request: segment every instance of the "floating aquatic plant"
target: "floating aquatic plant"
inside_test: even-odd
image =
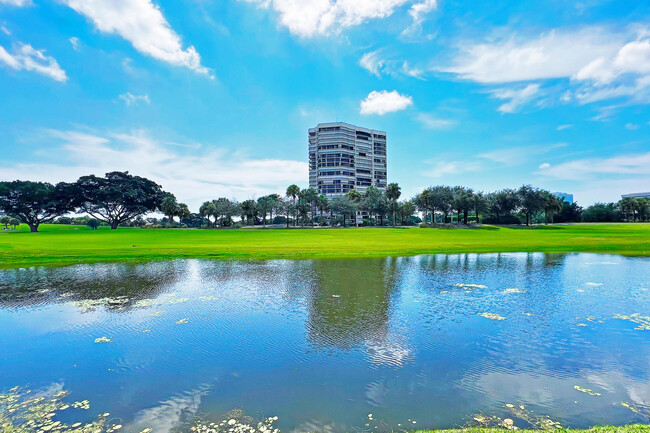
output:
[[[485,289],[488,287],[487,286],[479,284],[471,284],[461,283],[457,283],[453,285],[456,287],[470,289]]]
[[[113,341],[113,339],[108,337],[103,336],[103,337],[96,338],[94,341],[96,343],[112,343]]]
[[[37,392],[33,393],[27,388],[15,387],[0,395],[0,428],[3,432],[22,433],[45,433],[49,432],[66,433],[113,433],[118,431],[123,427],[119,424],[113,425],[108,423],[109,413],[100,414],[93,422],[82,423],[78,421],[70,424],[65,423],[57,419],[57,412],[70,409],[90,410],[90,403],[87,399],[69,404],[63,401],[70,393],[66,390],[61,390],[56,392],[48,391]]]
[[[591,389],[582,387],[578,385],[574,385],[574,389],[581,392],[588,394],[592,396],[601,396],[602,394],[595,392]]]
[[[469,426],[475,423],[482,427],[491,428],[503,428],[511,430],[518,430],[513,418],[522,420],[535,428],[543,430],[554,430],[562,428],[560,423],[552,420],[548,415],[537,415],[528,409],[523,405],[517,405],[509,403],[505,405],[506,410],[510,413],[510,417],[504,418],[494,415],[477,414],[473,416]]]
[[[634,413],[638,415],[647,420],[650,420],[650,405],[639,404],[635,404],[628,402],[621,402],[620,405],[628,409]]]
[[[498,314],[486,312],[482,313],[478,313],[478,315],[491,320],[505,320],[506,318]]]
[[[507,288],[503,290],[502,293],[506,294],[517,293],[526,293],[526,291],[518,288]]]
[[[259,422],[255,422],[253,418],[244,415],[243,410],[235,410],[227,414],[221,421],[213,422],[198,419],[190,429],[191,432],[202,433],[278,433],[281,431],[272,425],[278,420],[278,416],[272,417],[268,417]]]
[[[179,320],[175,323],[178,325],[185,324],[189,323],[189,319],[188,318],[184,318]]]

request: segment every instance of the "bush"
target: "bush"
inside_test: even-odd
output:
[[[89,227],[93,230],[97,230],[97,229],[101,224],[102,223],[98,220],[93,218],[90,219],[89,218],[86,224]]]

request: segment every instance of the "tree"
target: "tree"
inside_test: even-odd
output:
[[[453,195],[453,191],[451,187],[445,186],[437,186],[430,189],[430,193],[431,207],[433,210],[438,209],[443,213],[443,222],[446,223],[448,214],[452,211]]]
[[[92,218],[88,220],[86,224],[92,230],[97,230],[101,223],[98,219]]]
[[[0,219],[0,224],[3,224],[5,228],[5,230],[8,230],[8,226],[11,224],[12,218],[12,217],[6,215],[1,218]]]
[[[468,223],[468,214],[474,205],[473,189],[471,189],[460,186],[453,187],[452,205],[457,211],[457,223],[460,224],[460,216],[462,212],[464,217],[463,221],[465,225]]]
[[[171,224],[174,225],[174,216],[177,214],[178,204],[174,195],[170,194],[166,194],[162,200],[160,206],[160,210],[163,214],[169,218]]]
[[[14,230],[21,224],[20,220],[16,218],[11,218],[10,223],[8,224],[12,225]]]
[[[318,193],[314,188],[309,188],[301,191],[301,197],[310,204],[311,208],[310,210],[311,216],[311,220],[312,228],[314,225],[315,215],[314,208],[316,208],[316,201],[318,197]]]
[[[201,206],[199,210],[199,215],[204,218],[206,218],[211,225],[216,226],[217,220],[217,209],[215,203],[212,201],[205,201]],[[210,220],[211,215],[216,218],[213,224]]]
[[[324,194],[320,194],[317,198],[316,201],[316,205],[319,211],[319,216],[324,216],[324,212],[330,210],[330,200]],[[320,222],[319,223],[319,225],[323,225]],[[331,225],[331,220],[330,223]]]
[[[473,195],[474,202],[474,207],[476,219],[476,223],[480,225],[480,220],[479,215],[481,212],[485,210],[486,204],[486,199],[483,194],[483,192],[478,192]]]
[[[562,210],[555,216],[554,221],[559,223],[574,222],[580,222],[583,209],[575,202],[570,204],[566,201],[562,201]]]
[[[99,220],[107,223],[112,230],[117,229],[119,225],[127,222],[137,217],[158,210],[166,194],[158,184],[146,178],[131,175],[127,172],[114,171],[109,173],[103,178],[92,175],[81,177],[74,185],[76,200],[82,206],[80,210]]]
[[[272,198],[267,196],[261,197],[257,200],[257,209],[259,214],[262,218],[263,226],[266,227],[266,217],[273,209],[273,202]]]
[[[366,190],[363,196],[362,204],[362,208],[368,212],[371,218],[373,214],[380,217],[380,225],[383,225],[383,217],[388,209],[388,205],[385,194],[377,188],[373,186],[369,186]]]
[[[543,194],[544,200],[543,207],[545,215],[545,224],[548,224],[550,216],[551,224],[553,221],[553,217],[562,211],[564,199],[556,196],[546,191],[545,190]]]
[[[296,200],[300,193],[300,189],[297,185],[293,184],[287,188],[286,192],[286,196],[291,198],[293,203],[294,219],[294,226],[298,225],[297,224],[297,220],[295,216],[296,208]]]
[[[331,207],[335,212],[343,217],[343,224],[346,228],[346,216],[350,215],[350,216],[354,218],[358,209],[358,203],[352,200],[347,196],[334,197],[331,202]]]
[[[590,206],[583,211],[581,215],[581,220],[584,222],[618,222],[623,220],[623,216],[615,203],[595,203],[594,205]]]
[[[532,216],[537,212],[543,209],[544,205],[544,195],[542,191],[529,185],[523,185],[517,192],[520,198],[521,211],[526,215],[526,225],[530,227]]]
[[[415,212],[416,208],[412,200],[407,200],[400,205],[399,210],[401,218],[401,225],[405,225],[405,219],[410,219],[410,218]]]
[[[423,213],[424,219],[425,224],[426,222],[426,215],[429,210],[431,210],[432,216],[432,225],[435,221],[434,212],[435,214],[435,208],[432,208],[432,192],[431,188],[428,188],[414,198],[413,202],[419,210],[419,211]]]
[[[253,200],[249,199],[241,203],[241,211],[242,215],[245,219],[247,224],[250,223],[251,218],[253,221],[253,225],[255,222],[255,217],[257,214],[257,203]]]
[[[401,189],[397,183],[391,183],[387,185],[385,194],[389,204],[389,206],[392,212],[393,222],[393,228],[396,224],[396,214],[399,207],[398,204],[399,197],[401,196]]]
[[[50,222],[56,218],[75,209],[74,197],[69,184],[60,183],[55,186],[48,183],[16,180],[11,182],[0,182],[0,210],[9,216],[25,222],[30,228],[30,232],[37,232],[40,224]]]
[[[630,197],[625,197],[617,203],[621,211],[625,216],[628,221],[630,220],[630,215],[632,216],[632,220],[636,222],[637,202],[634,198]]]
[[[509,215],[519,206],[520,198],[516,191],[512,189],[505,189],[489,194],[487,198],[488,208],[496,217],[496,223],[502,223],[502,219],[505,215]]]
[[[185,218],[189,218],[191,214],[191,212],[189,209],[188,205],[184,203],[179,203],[176,210],[175,215],[179,217],[179,223],[183,224],[183,219]]]

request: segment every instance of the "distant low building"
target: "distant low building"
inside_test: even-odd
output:
[[[574,199],[573,194],[566,193],[562,192],[552,192],[551,194],[559,198],[565,200],[563,201],[569,204],[573,204],[574,203]]]
[[[643,198],[650,199],[650,192],[644,192],[640,193],[636,193],[626,194],[622,195],[622,198],[631,198],[638,199]]]

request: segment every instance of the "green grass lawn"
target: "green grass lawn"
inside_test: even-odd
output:
[[[619,427],[609,426],[595,427],[588,429],[563,429],[553,430],[553,432],[560,433],[646,433],[650,432],[650,425],[629,425]],[[466,428],[464,429],[442,430],[418,430],[411,433],[500,433],[511,432],[512,430],[493,428]],[[517,432],[525,433],[534,432],[539,433],[541,430],[517,430]]]
[[[222,230],[154,229],[123,228],[113,231],[103,227],[95,232],[84,226],[42,225],[39,233],[29,233],[26,226],[15,232],[0,231],[0,269],[40,265],[63,265],[104,261],[123,261],[180,258],[247,259],[275,259],[338,258],[400,256],[433,253],[504,252],[590,252],[645,256],[650,255],[650,224],[576,224],[525,228],[484,226],[472,229],[371,228],[325,229],[265,229]]]

